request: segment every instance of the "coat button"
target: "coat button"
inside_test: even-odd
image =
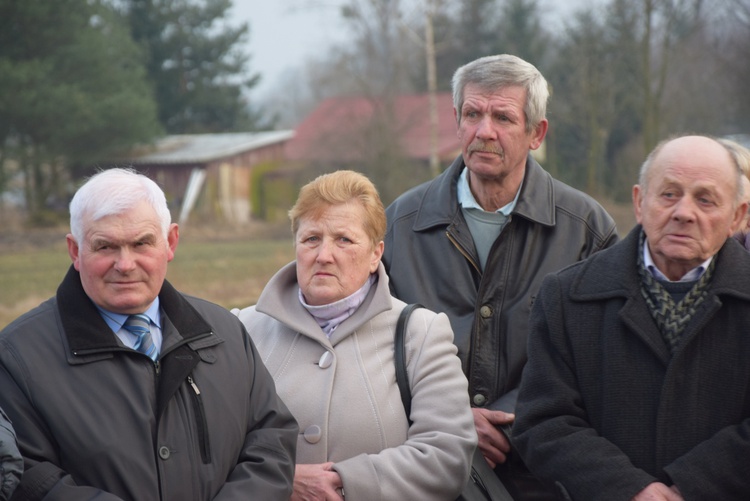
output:
[[[473,396],[473,403],[478,406],[482,406],[484,405],[486,401],[486,397],[481,394],[477,394]]]
[[[321,369],[326,369],[331,366],[331,365],[333,361],[333,355],[331,352],[327,351],[320,357],[318,364]]]
[[[319,442],[321,438],[322,434],[321,428],[316,425],[311,425],[305,430],[303,435],[306,441],[311,444],[315,444]]]
[[[159,456],[162,460],[166,460],[169,459],[171,453],[170,452],[169,448],[165,446],[161,446],[158,451]]]
[[[489,318],[493,315],[493,310],[491,306],[487,305],[482,305],[484,306],[480,307],[480,311],[479,311],[482,318]]]

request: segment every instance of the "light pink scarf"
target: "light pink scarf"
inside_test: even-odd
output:
[[[314,318],[326,335],[329,338],[339,324],[351,316],[363,302],[372,286],[377,281],[377,274],[372,274],[361,288],[349,296],[327,305],[314,306],[306,304],[301,288],[298,293],[300,302]]]

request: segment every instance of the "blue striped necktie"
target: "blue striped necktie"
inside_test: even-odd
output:
[[[125,322],[123,327],[136,336],[137,340],[134,346],[135,350],[146,355],[155,362],[158,356],[157,349],[153,342],[150,330],[150,319],[144,314],[135,314],[129,316]]]

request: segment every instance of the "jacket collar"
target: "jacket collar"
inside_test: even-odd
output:
[[[423,231],[436,226],[444,226],[449,224],[453,221],[458,210],[457,187],[458,178],[465,166],[462,155],[459,155],[450,167],[429,184],[422,198],[415,221],[413,229],[417,231]],[[536,223],[548,226],[555,226],[555,196],[552,177],[528,154],[526,163],[524,178],[518,200],[512,214],[518,215]]]
[[[617,296],[629,296],[640,288],[640,277],[637,267],[637,257],[639,237],[642,229],[641,225],[636,225],[622,241],[611,247],[598,252],[586,260],[573,266],[582,266],[582,270],[571,289],[571,299],[584,301],[595,299],[604,299]],[[750,272],[750,254],[733,239],[729,238],[714,257],[717,261],[710,287],[711,291],[717,295],[721,294],[732,295],[745,300],[750,300],[750,285],[746,278]]]
[[[117,341],[116,336],[107,325],[93,302],[86,294],[82,286],[79,272],[71,265],[56,294],[60,317],[70,350],[75,355],[123,349]],[[167,318],[164,323],[166,327],[168,319],[183,339],[189,341],[193,338],[211,332],[212,328],[184,298],[165,280],[159,295],[161,307]],[[164,329],[165,341],[168,335],[171,329]]]
[[[571,301],[592,301],[605,300],[616,297],[622,297],[624,302],[618,314],[623,323],[651,349],[666,367],[672,357],[640,293],[640,276],[637,267],[641,226],[637,225],[626,238],[613,246],[598,252],[582,262],[572,265],[571,269],[581,268],[570,288]],[[732,239],[728,239],[716,255],[716,265],[709,289],[709,298],[701,305],[697,321],[689,323],[682,337],[680,352],[721,309],[721,296],[733,296],[745,301],[750,300],[750,286],[745,278],[750,272],[750,254]]]
[[[325,338],[324,334],[312,316],[301,304],[298,298],[298,285],[296,275],[296,262],[291,262],[278,271],[269,281],[258,300],[256,307],[257,311],[266,314],[295,331],[307,335],[314,333],[316,339]],[[339,341],[353,332],[377,315],[392,308],[392,298],[390,294],[387,274],[381,262],[377,269],[378,280],[373,286],[364,301],[354,313],[340,324],[333,333],[330,342],[335,345]]]

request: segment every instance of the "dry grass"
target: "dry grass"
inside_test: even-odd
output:
[[[182,227],[180,242],[175,259],[169,266],[168,278],[180,291],[210,300],[227,308],[242,307],[255,303],[268,279],[282,266],[292,260],[294,256],[290,232],[287,225],[277,226],[264,226],[256,224],[240,228],[208,227]],[[65,243],[66,230],[0,231],[0,330],[18,316],[54,295],[70,264]],[[635,222],[631,205],[603,204],[616,221],[620,235],[626,234]]]
[[[227,308],[248,306],[255,303],[266,282],[279,268],[293,259],[294,254],[291,237],[287,228],[253,226],[236,230],[221,228],[184,228],[174,261],[170,263],[167,278],[181,291],[213,301]],[[5,233],[0,240],[0,329],[22,314],[54,295],[70,264],[65,243],[65,232],[48,230],[29,233]]]

